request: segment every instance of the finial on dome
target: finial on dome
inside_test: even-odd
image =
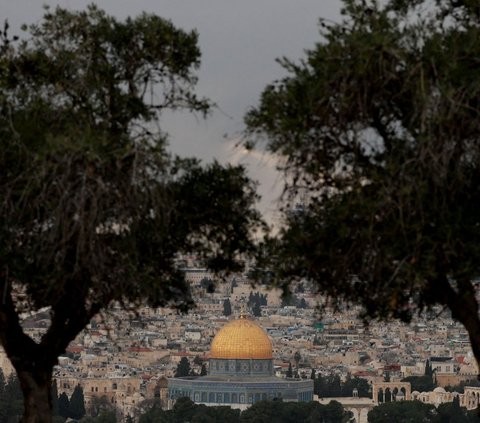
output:
[[[242,303],[240,309],[240,313],[239,318],[242,319],[247,319],[248,314],[247,309],[245,303]]]

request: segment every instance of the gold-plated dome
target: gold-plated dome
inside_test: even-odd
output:
[[[262,328],[252,321],[248,319],[242,314],[239,319],[227,323],[217,334],[212,341],[210,358],[219,359],[272,359],[272,345],[268,336]]]

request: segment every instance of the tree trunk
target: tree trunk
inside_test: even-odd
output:
[[[468,298],[461,302],[456,301],[454,305],[451,305],[452,317],[458,320],[464,326],[468,333],[473,354],[476,360],[479,373],[478,377],[480,380],[480,321],[478,311],[478,305],[473,294],[472,297]]]
[[[24,399],[24,413],[21,423],[52,423],[51,411],[52,405],[50,396],[53,368],[57,361],[58,354],[54,351],[36,343],[32,338],[25,334],[21,325],[18,313],[14,305],[11,289],[4,279],[0,286],[3,291],[3,297],[0,303],[0,341],[17,374],[20,384]]]
[[[40,370],[32,372],[25,370],[17,370],[17,374],[19,379],[24,398],[24,414],[20,423],[52,423],[52,418],[51,383],[52,379],[52,370]]]
[[[76,291],[76,286],[83,286],[82,283],[68,285],[63,294],[51,310],[51,324],[39,344],[25,334],[21,325],[19,315],[14,304],[11,287],[4,271],[3,275],[0,268],[0,336],[0,342],[17,373],[24,398],[24,413],[21,423],[52,423],[52,409],[51,392],[53,368],[58,362],[58,356],[64,352],[69,344],[81,331],[94,315],[98,313],[101,308],[109,303],[111,298],[102,297],[99,302],[91,304],[88,310],[85,306],[86,299]]]
[[[445,305],[450,309],[453,318],[457,320],[464,326],[468,333],[472,351],[477,363],[477,372],[479,372],[477,378],[480,379],[480,328],[479,305],[476,298],[476,291],[470,280],[458,280],[457,290],[453,289],[446,276],[438,278],[437,290],[436,294],[440,303]]]

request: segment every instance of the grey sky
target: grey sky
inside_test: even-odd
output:
[[[154,13],[171,20],[176,25],[186,30],[195,29],[199,32],[202,61],[197,92],[212,99],[220,107],[206,121],[184,114],[177,113],[165,115],[162,120],[162,125],[171,135],[170,145],[173,151],[182,155],[197,156],[209,162],[214,157],[223,162],[228,161],[246,164],[252,177],[261,183],[260,192],[263,198],[261,209],[270,215],[280,188],[279,178],[273,170],[274,164],[264,156],[245,157],[240,149],[234,149],[235,140],[243,130],[243,117],[248,108],[257,104],[262,89],[270,82],[285,74],[274,59],[283,56],[293,59],[302,57],[304,49],[312,48],[318,39],[318,17],[339,20],[340,0],[135,0],[97,0],[96,4],[110,14],[120,18],[137,15],[143,11]],[[0,17],[9,20],[13,31],[23,23],[31,23],[39,20],[43,13],[42,4],[57,5],[71,9],[81,9],[93,2],[81,0],[42,1],[32,0],[0,0]]]

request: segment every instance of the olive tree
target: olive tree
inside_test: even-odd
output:
[[[176,266],[177,255],[195,251],[212,271],[237,270],[242,267],[241,257],[255,250],[251,233],[261,221],[253,207],[256,197],[254,186],[241,167],[221,166],[217,162],[203,167],[196,159],[179,159],[166,151],[167,138],[160,128],[159,119],[163,110],[182,108],[205,115],[211,104],[193,92],[200,59],[196,33],[179,30],[170,22],[154,15],[144,14],[121,22],[93,6],[84,11],[47,10],[42,21],[25,29],[26,35],[20,39],[9,36],[6,24],[0,43],[0,340],[18,375],[25,400],[24,422],[51,422],[51,400],[49,396],[53,368],[68,345],[98,312],[115,301],[127,307],[140,303],[156,307],[169,304],[185,311],[193,302],[182,273]],[[51,324],[38,342],[25,333],[21,324],[21,313],[46,307],[50,310]]]
[[[284,226],[268,251],[266,264],[275,271],[277,281],[285,286],[295,277],[313,280],[317,290],[337,305],[343,301],[363,305],[364,318],[399,318],[407,322],[417,313],[438,305],[450,310],[453,317],[462,323],[468,332],[475,357],[480,363],[480,327],[476,279],[480,274],[480,68],[480,16],[478,2],[455,2],[344,0],[340,22],[320,21],[320,40],[298,64],[285,58],[279,61],[289,73],[286,77],[269,85],[262,94],[259,105],[246,115],[249,143],[265,141],[269,151],[280,158],[280,168],[286,175]]]

